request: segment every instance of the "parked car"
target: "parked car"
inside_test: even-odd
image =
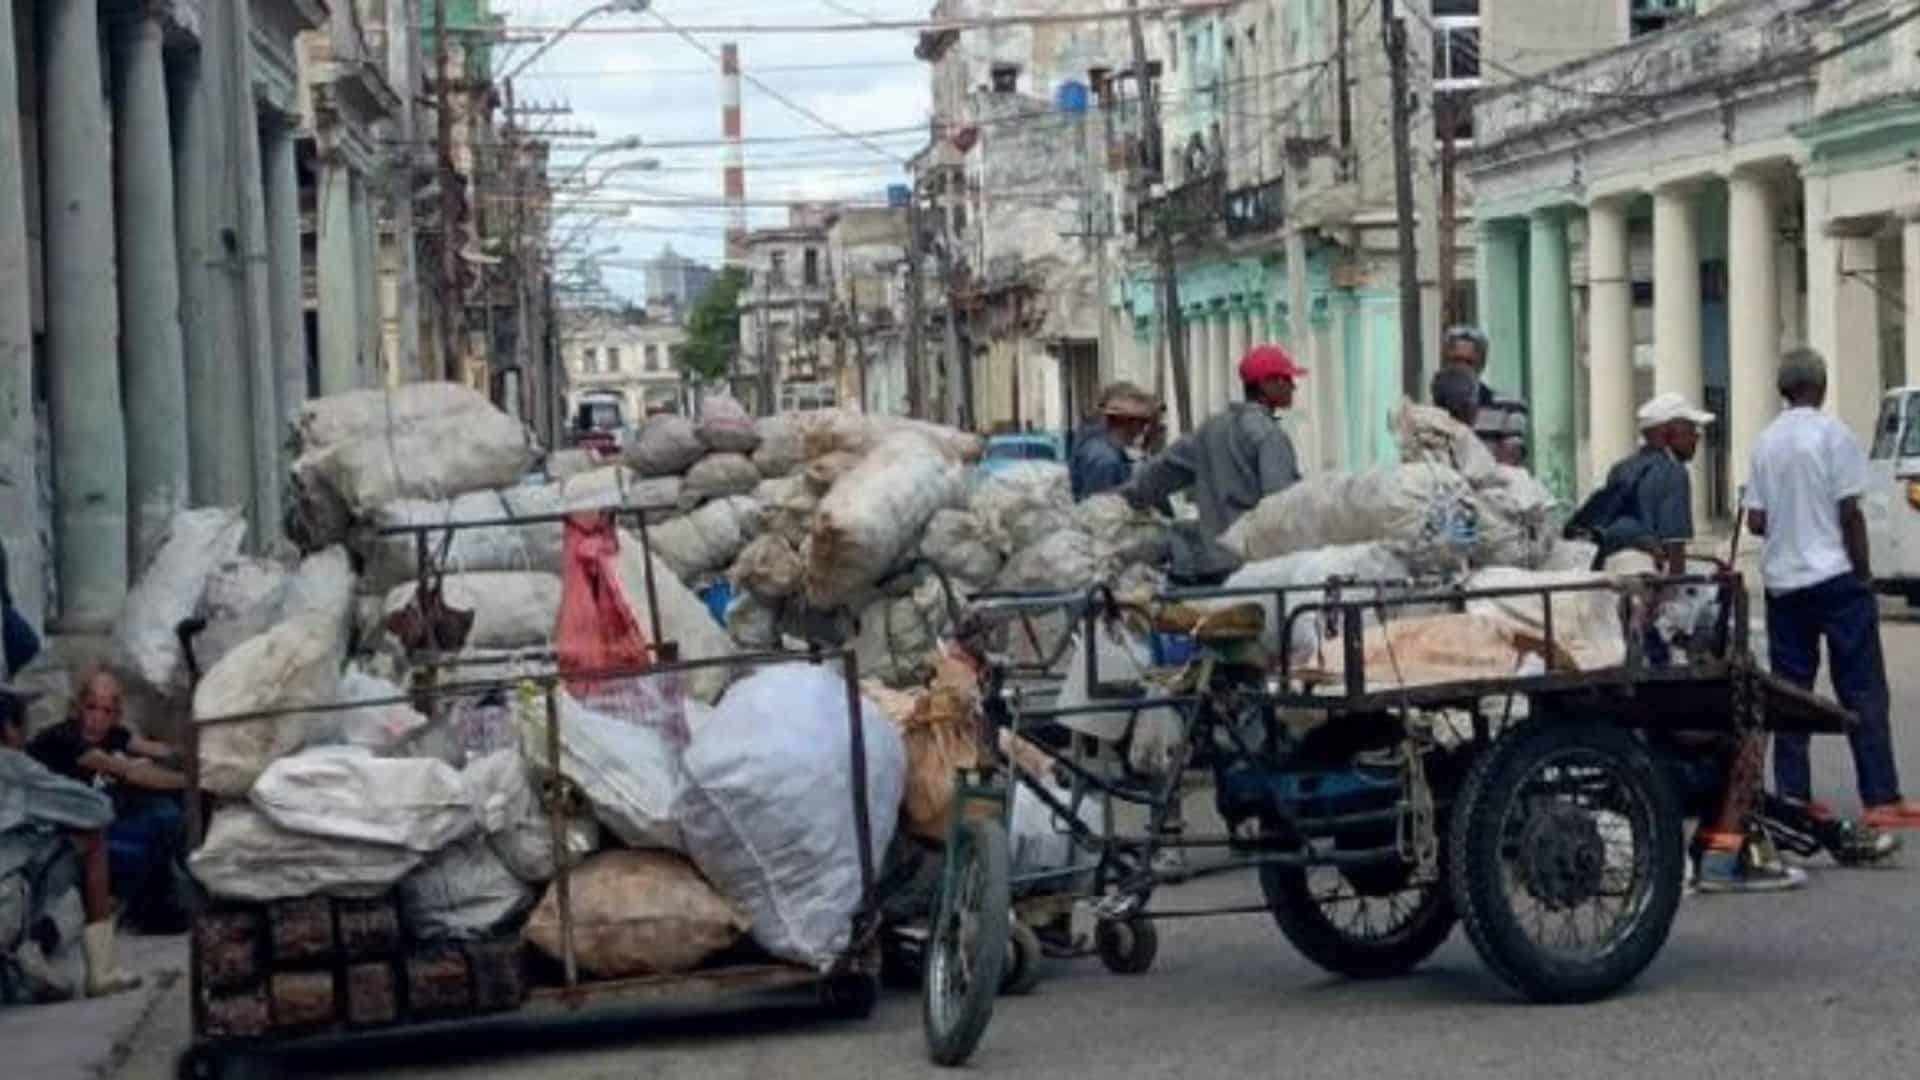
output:
[[[1876,584],[1880,592],[1904,597],[1911,605],[1920,606],[1920,385],[1889,390],[1884,400],[1870,454],[1874,483],[1862,503],[1868,526]]]
[[[1038,432],[999,435],[988,437],[979,468],[984,474],[991,475],[1021,462],[1041,462],[1066,465],[1067,453],[1064,437],[1053,433]]]

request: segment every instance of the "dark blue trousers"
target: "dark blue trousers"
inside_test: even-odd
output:
[[[1869,807],[1896,801],[1902,798],[1890,731],[1890,695],[1881,644],[1877,601],[1870,588],[1851,573],[1806,588],[1766,598],[1768,642],[1773,673],[1811,691],[1820,667],[1820,642],[1824,639],[1832,666],[1831,676],[1839,702],[1857,715],[1860,724],[1850,737],[1860,798]],[[1779,795],[1804,801],[1811,796],[1810,737],[1803,733],[1779,733],[1774,738],[1774,772]]]

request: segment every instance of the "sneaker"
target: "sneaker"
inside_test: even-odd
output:
[[[1697,890],[1702,893],[1774,892],[1803,887],[1807,879],[1805,872],[1781,863],[1770,842],[1762,840],[1751,841],[1739,850],[1709,849],[1701,854],[1696,881]]]
[[[1905,800],[1868,807],[1862,816],[1862,823],[1875,829],[1890,830],[1920,829],[1920,804]]]
[[[1154,876],[1162,884],[1181,884],[1189,879],[1191,872],[1185,848],[1165,848],[1155,853],[1152,864]]]
[[[1837,862],[1845,866],[1870,865],[1888,860],[1902,848],[1902,840],[1898,834],[1860,824],[1845,818],[1838,818],[1821,826],[1821,843]]]

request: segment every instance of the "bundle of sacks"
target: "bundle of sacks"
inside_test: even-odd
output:
[[[971,593],[990,588],[1033,590],[1078,589],[1121,567],[1123,553],[1163,527],[1113,495],[1074,504],[1064,466],[1026,462],[986,477],[967,467],[981,454],[978,438],[933,424],[825,410],[761,420],[761,468],[785,467],[754,489],[760,528],[733,560],[727,574],[736,592],[726,621],[735,644],[743,649],[766,649],[794,638],[838,639],[855,649],[863,672],[895,687],[921,686],[931,670],[930,654],[949,628],[955,606]]]

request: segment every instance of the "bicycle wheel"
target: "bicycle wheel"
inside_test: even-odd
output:
[[[989,1024],[1007,956],[1010,914],[1009,855],[1005,830],[998,821],[975,819],[962,823],[948,856],[950,864],[925,951],[926,970],[923,985],[923,1026],[931,1060],[940,1066],[956,1067],[970,1058]]]

